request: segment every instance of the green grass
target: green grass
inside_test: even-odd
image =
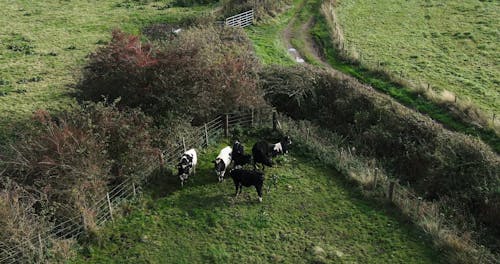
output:
[[[216,183],[211,161],[223,144],[202,151],[196,176],[182,190],[176,177],[167,175],[144,195],[144,200],[135,204],[130,214],[103,228],[92,242],[80,247],[78,256],[71,261],[77,263],[296,263],[311,263],[317,261],[332,263],[438,263],[443,262],[442,256],[432,248],[430,239],[410,224],[393,208],[364,198],[355,185],[346,181],[334,170],[308,157],[294,154],[279,159],[279,165],[266,170],[266,179],[263,203],[258,203],[255,188],[245,188],[242,195],[235,199],[232,179],[227,179],[222,184]],[[248,141],[247,150],[253,141]]]
[[[295,19],[292,24],[291,31],[292,32],[290,42],[293,47],[297,49],[302,56],[304,56],[304,60],[311,65],[320,66],[322,65],[320,61],[312,54],[308,46],[312,43],[308,43],[310,34],[310,30],[308,26],[309,22],[313,23],[315,22],[310,19],[314,18],[316,13],[319,9],[322,2],[318,0],[312,1],[303,0],[301,4],[301,8],[296,12]]]
[[[245,30],[254,46],[256,54],[260,59],[263,64],[267,65],[276,64],[290,66],[296,63],[288,53],[287,48],[282,37],[282,33],[285,29],[297,10],[298,5],[302,0],[294,0],[293,5],[285,12],[274,18],[270,18],[263,22],[261,22],[254,26],[249,27]]]
[[[445,89],[454,92],[460,98],[468,97],[483,110],[500,114],[500,69],[498,65],[500,54],[500,35],[498,30],[500,26],[500,1],[451,0],[447,1],[433,0],[410,0],[402,2],[387,0],[371,0],[367,1],[341,0],[336,10],[343,29],[347,47],[354,47],[361,54],[363,62],[369,65],[382,64],[385,69],[396,74],[403,72],[406,78],[428,84],[438,90]]]
[[[480,128],[475,125],[465,122],[452,116],[449,109],[444,106],[437,105],[414,92],[410,89],[392,81],[389,77],[382,75],[367,68],[362,65],[348,63],[341,59],[336,49],[331,41],[328,25],[324,17],[317,15],[316,22],[311,32],[315,40],[322,49],[322,52],[329,64],[336,69],[352,76],[364,83],[370,85],[378,90],[388,94],[400,102],[421,112],[438,121],[448,128],[463,133],[478,137],[488,144],[498,153],[500,153],[500,139],[494,130],[489,128]]]
[[[196,15],[209,7],[183,8],[164,8],[170,1],[152,1],[146,4],[141,4],[137,1],[117,0],[93,1],[66,1],[58,0],[36,1],[16,1],[0,0],[0,50],[0,141],[6,138],[14,123],[24,123],[36,109],[43,108],[56,111],[66,109],[76,102],[68,94],[78,78],[81,67],[86,63],[86,55],[110,40],[112,29],[119,28],[131,33],[139,33],[142,26],[155,22],[175,22],[183,17]]]

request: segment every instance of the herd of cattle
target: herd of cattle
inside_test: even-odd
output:
[[[244,153],[244,147],[237,139],[234,143],[232,148],[229,146],[224,147],[214,161],[215,171],[219,182],[224,181],[225,172],[229,170],[229,174],[233,180],[236,190],[236,197],[241,191],[243,186],[248,187],[255,186],[260,202],[262,202],[262,189],[264,178],[264,170],[265,166],[273,167],[272,158],[288,152],[289,147],[292,143],[290,136],[285,136],[277,144],[270,144],[265,141],[260,141],[254,144],[252,151],[252,155]],[[195,149],[189,149],[183,153],[178,164],[178,176],[181,181],[181,187],[185,182],[191,174],[195,174],[198,156]],[[254,170],[249,170],[243,169],[243,165],[253,163]],[[257,170],[257,164],[262,164],[262,171]],[[231,170],[229,168],[232,163]]]

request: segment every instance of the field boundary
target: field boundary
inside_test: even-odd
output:
[[[93,217],[78,216],[67,220],[53,227],[52,230],[37,234],[36,236],[28,238],[21,244],[16,247],[8,247],[0,241],[0,263],[10,264],[17,263],[22,259],[28,258],[17,248],[21,247],[30,248],[36,257],[35,259],[37,263],[45,263],[49,258],[50,248],[55,239],[67,240],[68,239],[77,239],[87,231],[86,227],[90,225],[101,226],[110,220],[114,222],[114,217],[113,212],[122,202],[127,201],[139,195],[140,187],[130,177],[106,193],[106,196],[101,198],[93,207],[88,213]],[[220,138],[222,135],[228,138],[231,128],[239,126],[246,127],[262,127],[267,125],[271,125],[275,128],[278,123],[276,117],[275,110],[271,108],[262,108],[223,114],[207,122],[202,126],[196,127],[189,138],[180,138],[177,144],[167,149],[160,151],[156,163],[161,168],[168,164],[169,166],[173,165],[184,151],[191,147],[206,147],[210,144],[210,140]],[[145,184],[149,179],[144,179]],[[273,119],[272,123],[268,122]]]
[[[227,18],[225,20],[225,24],[226,26],[239,27],[246,27],[252,25],[254,20],[254,11],[255,10],[251,9],[249,10],[241,13]]]
[[[344,146],[344,139],[333,136],[319,137],[316,132],[318,128],[308,123],[302,124],[285,116],[281,115],[279,119],[285,131],[296,141],[301,141],[317,155],[320,160],[333,166],[346,178],[354,181],[363,188],[363,193],[367,196],[380,198],[391,203],[420,228],[431,236],[437,246],[456,254],[455,260],[460,259],[464,263],[472,262],[477,263],[499,263],[498,256],[492,253],[486,248],[470,238],[464,237],[444,214],[440,203],[425,200],[410,189],[412,186],[405,186],[388,176],[387,172],[377,166],[376,160],[359,157],[350,146]],[[459,243],[458,250],[455,243]]]

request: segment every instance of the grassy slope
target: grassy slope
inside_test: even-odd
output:
[[[62,1],[58,0],[36,1],[16,1],[0,0],[0,50],[0,139],[9,126],[14,122],[22,122],[35,110],[39,108],[58,110],[67,108],[74,102],[72,98],[66,95],[69,86],[75,83],[80,69],[85,61],[85,56],[96,49],[100,43],[104,43],[110,39],[112,29],[119,28],[135,33],[146,24],[157,21],[175,21],[180,18],[199,12],[203,8],[191,9],[172,8],[161,10],[169,1],[154,2],[144,5],[136,4],[132,1],[117,0],[95,1]]]
[[[329,34],[329,29],[324,17],[318,15],[316,23],[311,31],[316,42],[321,46],[323,54],[330,65],[341,72],[348,74],[356,78],[363,83],[368,84],[380,91],[386,93],[403,104],[417,110],[422,113],[436,120],[449,129],[478,137],[488,144],[498,153],[500,153],[500,139],[492,129],[486,128],[479,128],[475,125],[460,120],[452,116],[447,108],[433,103],[409,89],[398,84],[379,74],[368,69],[362,65],[355,65],[347,63],[340,59],[335,48],[331,42]]]
[[[289,22],[293,17],[301,0],[294,0],[292,6],[284,13],[276,17],[260,23],[258,25],[247,28],[246,32],[253,43],[256,54],[260,58],[262,63],[268,65],[272,64],[287,65],[295,65],[294,61],[288,53],[287,48],[284,43],[284,41],[281,37],[282,32],[284,31]]]
[[[261,24],[247,31],[255,47],[257,55],[261,57],[263,64],[277,64],[288,65],[296,63],[286,53],[284,42],[280,37],[287,24],[293,19],[291,27],[291,42],[301,53],[309,64],[321,65],[308,51],[305,38],[307,33],[301,26],[308,21],[309,17],[314,17],[315,22],[310,30],[313,39],[320,47],[322,53],[329,64],[336,69],[352,76],[364,83],[371,85],[378,90],[388,94],[400,102],[421,112],[440,122],[450,129],[479,137],[493,148],[496,152],[500,152],[500,139],[492,129],[486,128],[481,129],[476,126],[454,118],[447,108],[437,105],[408,89],[362,66],[349,64],[338,58],[336,50],[332,43],[327,23],[324,17],[319,14],[319,5],[323,2],[319,0],[296,0],[293,7],[285,15],[279,16],[270,22]]]
[[[369,0],[362,3],[352,0],[341,0],[338,5],[337,12],[344,31],[347,46],[353,46],[362,54],[363,62],[375,65],[381,62],[388,71],[399,73],[402,71],[409,79],[430,83],[434,88],[450,90],[462,97],[471,98],[474,103],[489,111],[500,113],[500,70],[498,58],[500,57],[500,36],[498,30],[500,26],[500,1],[454,1],[429,0],[425,1],[413,0],[401,2],[389,0]]]
[[[220,184],[216,183],[211,161],[223,144],[200,153],[201,161],[194,182],[190,182],[181,190],[173,190],[166,186],[179,186],[178,180],[172,176],[155,187],[156,192],[145,195],[146,201],[136,205],[131,214],[104,228],[95,242],[81,248],[75,263],[199,263],[203,262],[226,263],[267,263],[271,262],[300,263],[321,260],[338,263],[438,263],[442,261],[437,252],[433,250],[427,237],[416,230],[391,209],[380,206],[377,202],[364,199],[355,187],[341,179],[337,172],[304,156],[293,155],[281,159],[281,165],[266,171],[265,189],[270,186],[270,193],[264,192],[264,202],[259,205],[254,188],[246,188],[241,196],[234,200],[234,189],[231,178]],[[272,185],[271,175],[277,175],[277,183]],[[150,197],[159,195],[170,194],[155,200]],[[322,247],[324,253],[319,249],[314,246]]]

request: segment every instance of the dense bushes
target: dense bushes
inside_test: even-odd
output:
[[[216,3],[220,1],[218,0],[176,0],[173,2],[174,6],[187,7],[199,5],[203,5]]]
[[[362,86],[348,79],[341,79],[328,73],[307,67],[284,68],[280,67],[271,67],[261,73],[262,82],[268,98],[277,109],[297,119],[305,119],[313,121],[346,137],[349,143],[361,154],[379,159],[392,174],[399,179],[402,184],[409,184],[426,199],[445,199],[451,201],[453,208],[464,214],[471,214],[497,232],[500,232],[500,224],[492,222],[493,216],[500,220],[500,213],[498,203],[498,195],[500,191],[500,159],[489,147],[479,140],[462,134],[451,132],[429,119],[375,92],[370,87]]]
[[[258,64],[246,37],[239,29],[206,27],[190,29],[181,33],[179,37],[167,42],[154,43],[142,43],[138,38],[115,30],[111,43],[91,55],[89,64],[85,69],[82,80],[78,86],[82,99],[98,101],[104,96],[112,100],[121,97],[118,106],[140,107],[148,114],[158,119],[167,116],[186,115],[191,116],[196,120],[203,120],[213,115],[239,107],[246,107],[263,105],[264,101],[256,83]]]
[[[57,116],[50,116],[46,111],[38,111],[35,116],[35,121],[30,131],[6,153],[11,153],[0,157],[0,165],[3,169],[1,174],[2,178],[11,180],[28,192],[34,194],[38,197],[37,208],[45,210],[56,223],[80,215],[92,209],[96,202],[104,197],[108,187],[129,178],[137,182],[143,179],[151,170],[151,160],[155,157],[155,151],[151,145],[151,138],[148,131],[150,124],[149,118],[136,110],[119,111],[113,106],[106,106],[102,104],[89,104],[80,109]],[[2,190],[8,187],[4,182]],[[40,215],[42,211],[37,211],[33,213]]]

